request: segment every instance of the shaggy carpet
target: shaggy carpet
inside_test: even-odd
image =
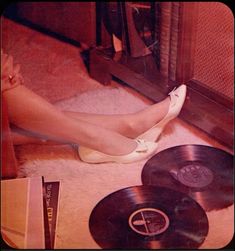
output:
[[[96,204],[107,195],[117,190],[132,186],[141,185],[141,172],[146,160],[130,164],[117,164],[113,163],[99,164],[88,164],[81,161],[78,156],[76,149],[68,145],[25,145],[16,148],[17,157],[20,163],[19,177],[28,176],[26,177],[44,176],[46,181],[60,181],[61,185],[55,247],[59,249],[85,249],[100,248],[93,239],[89,231],[89,216]],[[129,113],[137,111],[148,106],[151,103],[143,98],[141,100],[139,95],[128,88],[118,87],[114,85],[113,86],[87,92],[56,103],[56,106],[64,110],[88,112],[95,113],[114,114]],[[215,142],[202,133],[195,129],[190,127],[179,119],[175,119],[166,128],[160,138],[158,152],[162,150],[173,146],[187,144],[196,144],[209,145],[222,148],[219,144]],[[231,234],[233,233],[231,221],[233,206],[218,212],[210,212],[208,215],[210,226],[208,237],[201,247],[203,248],[212,247],[218,248],[224,246],[231,238]],[[226,234],[221,236],[221,227]]]
[[[2,19],[2,44],[5,51],[13,55],[16,63],[20,63],[26,86],[55,104],[58,108],[65,110],[96,113],[113,114],[132,113],[147,107],[151,102],[130,88],[114,83],[110,86],[105,87],[90,78],[81,59],[79,49],[7,19]],[[29,177],[44,176],[45,181],[60,181],[61,185],[59,203],[59,210],[55,241],[55,249],[86,249],[99,248],[89,233],[89,216],[96,204],[107,195],[117,190],[136,185],[141,185],[141,172],[146,160],[130,164],[88,164],[81,161],[75,149],[69,145],[32,145],[15,146],[16,155],[19,162],[19,170],[18,177]],[[160,140],[157,152],[173,146],[187,144],[197,144],[208,145],[224,149],[221,145],[200,131],[178,119],[174,119],[165,129]],[[208,214],[210,225],[208,237],[201,247],[206,248],[218,248],[224,246],[230,240],[233,233],[233,207]]]

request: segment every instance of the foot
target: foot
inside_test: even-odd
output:
[[[167,123],[168,123],[173,119],[178,116],[181,110],[185,100],[186,96],[186,85],[181,85],[181,86],[176,89],[175,89],[169,93],[170,99],[170,103],[168,109],[168,110],[165,115],[162,116],[162,119],[158,120],[157,123],[148,130],[143,133],[136,138],[138,138],[143,139],[147,141],[156,141],[160,135]]]
[[[137,143],[137,146],[131,153],[123,155],[110,155],[81,146],[79,146],[78,152],[80,157],[82,161],[89,163],[102,163],[107,162],[126,163],[130,163],[142,160],[147,158],[151,156],[156,152],[158,144],[154,142],[147,142],[143,140],[138,139],[134,141]]]
[[[167,97],[162,101],[153,105],[152,105],[141,111],[136,113],[130,118],[126,121],[127,127],[126,131],[124,133],[126,136],[134,139],[139,135],[143,133],[150,128],[163,119],[166,115],[169,109],[170,103],[170,97]]]
[[[110,139],[107,144],[107,141],[99,144],[100,146],[103,145],[99,149],[98,151],[109,155],[113,155],[120,156],[128,154],[135,150],[137,146],[137,142],[135,140],[124,137],[121,135]]]

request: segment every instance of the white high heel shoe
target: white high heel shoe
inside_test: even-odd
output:
[[[99,163],[110,162],[125,163],[129,163],[145,159],[153,155],[158,147],[158,143],[154,142],[146,142],[145,140],[137,139],[136,138],[137,145],[136,149],[130,153],[126,155],[116,156],[109,155],[98,151],[87,148],[88,147],[79,146],[78,152],[80,157],[82,161],[89,163]]]
[[[173,89],[168,95],[170,96],[170,103],[168,111],[165,117],[151,128],[137,137],[139,139],[143,139],[147,141],[155,141],[158,139],[164,128],[167,123],[176,117],[177,117],[181,110],[185,100],[186,94],[186,85],[182,84],[177,89]]]

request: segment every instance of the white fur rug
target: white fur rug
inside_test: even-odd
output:
[[[16,154],[20,164],[19,176],[42,175],[53,178],[61,178],[68,175],[68,177],[77,170],[69,167],[71,163],[79,163],[80,166],[91,166],[88,164],[81,162],[75,150],[70,145],[41,145],[33,144],[31,145],[24,145],[16,147]],[[79,94],[69,99],[58,102],[55,105],[62,110],[83,112],[101,114],[121,114],[132,113],[143,109],[151,104],[151,102],[144,98],[140,99],[138,94],[129,88],[125,88],[113,85],[109,87],[105,87]],[[185,144],[197,144],[210,145],[222,148],[219,144],[208,137],[201,132],[178,119],[176,119],[167,126],[162,135],[159,142],[159,151],[169,147]],[[54,171],[45,169],[46,164],[50,162]],[[37,162],[40,166],[41,161],[43,161],[43,167],[38,168]],[[106,166],[106,164],[99,164],[98,166]],[[64,167],[66,161],[66,170]],[[63,170],[59,170],[61,166]],[[58,165],[58,160],[61,164]],[[34,168],[36,163],[37,168]],[[93,163],[92,167],[96,166]]]
[[[130,186],[141,185],[141,172],[146,160],[130,164],[117,164],[113,163],[105,164],[88,164],[81,161],[76,152],[71,146],[65,145],[26,145],[16,147],[17,156],[20,164],[19,177],[25,176],[29,177],[40,176],[44,176],[46,181],[61,181],[61,191],[60,196],[55,248],[62,249],[91,249],[100,247],[94,241],[89,232],[89,217],[92,210],[99,201],[109,194],[117,190],[125,188]],[[152,103],[129,88],[124,88],[120,86],[116,85],[109,87],[105,87],[95,90],[86,92],[69,99],[55,103],[59,108],[64,110],[111,114],[129,113],[141,110]],[[198,144],[209,145],[222,148],[219,144],[212,140],[202,133],[183,122],[178,119],[174,119],[166,128],[159,142],[159,151],[173,146],[185,144]],[[213,246],[214,241],[211,236],[207,241]],[[213,236],[219,236],[218,230]],[[217,218],[217,215],[212,215],[213,219]],[[227,211],[222,213],[226,214]]]
[[[134,112],[144,108],[152,103],[129,88],[114,84],[108,87],[104,87],[97,82],[89,78],[77,48],[59,41],[53,38],[7,19],[3,19],[2,31],[3,45],[4,50],[13,55],[16,63],[20,63],[22,67],[22,72],[25,78],[25,85],[52,102],[64,100],[56,103],[58,107],[64,110],[99,113],[114,114]],[[141,172],[146,160],[130,164],[88,164],[80,161],[76,151],[70,145],[27,145],[15,147],[16,153],[20,165],[18,177],[26,177],[44,176],[46,181],[60,181],[61,185],[55,249],[94,249],[99,247],[94,241],[90,234],[88,225],[90,213],[97,203],[111,192],[131,186],[141,185]],[[165,129],[159,143],[158,152],[169,147],[185,144],[200,144],[223,148],[223,147],[200,131],[175,118]],[[226,244],[233,233],[233,220],[229,215],[234,211],[231,207],[209,215],[210,227],[208,237],[201,247],[206,248],[219,248]]]

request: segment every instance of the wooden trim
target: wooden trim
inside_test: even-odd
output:
[[[193,88],[193,83],[194,82],[190,81],[186,83],[187,85],[187,97],[182,110],[179,116],[181,118],[190,124],[195,126],[205,132],[213,138],[225,145],[231,149],[233,149],[234,141],[234,126],[233,119],[234,115],[233,111],[222,105],[218,103],[214,100],[205,95],[205,94],[198,91]]]
[[[196,42],[196,24],[198,16],[198,2],[180,2],[179,15],[179,23],[178,46],[177,60],[176,77],[176,82],[181,84],[187,82],[193,78],[194,63],[194,58]]]
[[[209,89],[208,86],[207,86],[201,82],[195,79],[191,79],[193,80],[190,80],[190,87],[191,87],[195,90],[201,93],[209,98],[213,100],[217,103],[224,106],[228,109],[232,111],[234,110],[234,104],[233,100],[230,99],[226,97],[221,95],[220,93],[216,92],[212,89]]]

